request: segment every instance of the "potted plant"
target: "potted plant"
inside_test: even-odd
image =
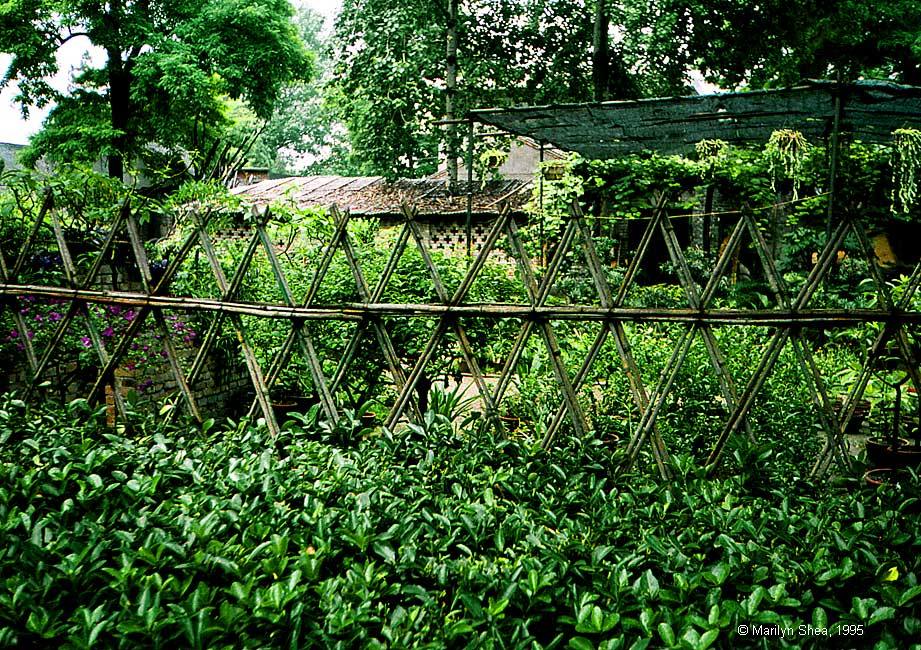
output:
[[[908,418],[905,413],[906,401],[905,386],[911,375],[903,369],[891,370],[880,369],[876,374],[876,379],[886,390],[882,391],[883,396],[893,396],[888,409],[891,413],[891,419],[888,423],[888,430],[882,435],[867,438],[866,447],[868,460],[878,468],[894,468],[921,465],[921,431],[918,427],[918,418]],[[914,443],[901,435],[908,425],[913,429]],[[913,398],[916,413],[919,407],[916,394]],[[882,405],[889,401],[880,399],[877,404]],[[891,365],[891,357],[888,363],[882,364],[884,368]]]
[[[520,394],[514,393],[506,397],[501,403],[499,419],[510,434],[514,433],[521,428],[523,412],[523,406],[521,402]]]
[[[276,419],[280,423],[289,418],[291,413],[297,412],[306,413],[313,404],[319,403],[319,399],[309,381],[309,371],[296,353],[280,374],[276,385],[272,391],[272,405]]]

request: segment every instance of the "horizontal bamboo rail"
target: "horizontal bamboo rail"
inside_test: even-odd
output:
[[[136,292],[75,289],[37,285],[0,284],[0,296],[31,296],[133,307],[156,307],[187,312],[201,311],[285,320],[360,321],[369,317],[412,317],[435,318],[443,317],[529,320],[534,321],[642,322],[776,327],[783,328],[846,328],[867,323],[881,323],[889,325],[921,325],[921,312],[874,309],[775,309],[754,310],[621,307],[603,307],[588,305],[544,306],[537,307],[513,303],[467,304],[459,305],[396,303],[345,303],[335,306],[320,305],[309,307],[289,306],[282,303],[260,303],[150,295]]]

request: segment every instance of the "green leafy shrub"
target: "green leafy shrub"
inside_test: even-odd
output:
[[[787,627],[861,624],[862,636],[840,641],[862,646],[907,647],[918,639],[921,566],[917,479],[896,490],[815,488],[747,490],[740,479],[704,480],[685,457],[675,458],[676,482],[666,486],[637,473],[614,482],[610,474],[617,459],[599,440],[566,440],[549,452],[538,451],[528,439],[502,440],[487,432],[458,432],[447,417],[430,412],[419,426],[373,436],[325,435],[311,414],[272,441],[263,426],[206,423],[202,429],[138,419],[132,439],[104,427],[104,413],[78,401],[61,410],[31,409],[6,397],[0,413],[0,645],[70,647],[535,647],[739,647],[756,646],[761,640],[737,635],[737,625],[763,623]],[[813,641],[796,637],[778,641],[792,647]]]

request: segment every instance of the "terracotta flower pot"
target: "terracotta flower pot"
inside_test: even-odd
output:
[[[851,434],[859,434],[862,426],[865,421],[870,409],[870,402],[867,400],[860,400],[855,406],[853,414],[844,433]],[[839,399],[833,404],[836,417],[840,419],[843,417],[843,399]]]
[[[899,438],[894,446],[890,437],[870,437],[866,442],[867,458],[873,465],[880,468],[905,467],[914,467],[921,466],[921,447],[914,445],[908,440],[904,438]]]
[[[281,424],[290,418],[291,413],[300,410],[294,401],[281,401],[277,402],[273,402],[272,407],[275,418],[278,423]]]
[[[884,485],[894,485],[910,477],[909,473],[904,469],[890,468],[878,468],[867,471],[864,475],[864,479],[868,486],[875,487],[880,487]]]
[[[613,448],[619,445],[621,441],[620,436],[614,433],[610,433],[604,436],[603,441],[606,446]]]

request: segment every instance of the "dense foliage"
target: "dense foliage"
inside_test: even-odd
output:
[[[618,456],[596,439],[569,440],[549,452],[538,451],[530,438],[503,440],[472,429],[459,433],[445,414],[429,413],[424,423],[392,434],[359,429],[357,421],[332,429],[309,416],[290,422],[280,438],[271,441],[262,425],[163,426],[138,418],[130,434],[105,428],[101,414],[76,401],[63,410],[31,409],[7,397],[0,408],[0,636],[4,644],[80,647],[301,647],[408,646],[575,647],[747,647],[759,640],[737,635],[738,624],[827,627],[861,624],[862,635],[830,642],[887,648],[907,647],[919,638],[921,600],[917,481],[876,493],[849,482],[842,489],[751,483],[756,469],[722,480],[701,479],[682,458],[675,459],[676,483],[662,486],[639,476],[610,477]],[[795,637],[780,643],[823,645],[828,639]]]
[[[42,153],[57,161],[110,155],[113,162],[164,148],[205,154],[216,140],[252,135],[275,110],[250,162],[280,170],[293,167],[292,153],[322,159],[323,169],[356,174],[421,175],[434,171],[447,148],[460,152],[457,132],[432,123],[445,115],[448,93],[454,92],[452,115],[476,107],[686,94],[701,76],[725,88],[786,86],[810,78],[885,78],[908,83],[921,83],[918,38],[921,16],[915,2],[866,0],[739,3],[725,2],[544,2],[476,0],[458,1],[456,90],[450,90],[446,38],[452,24],[449,1],[344,1],[328,44],[313,13],[302,9],[294,25],[287,2],[245,0],[237,3],[174,4],[119,2],[97,7],[75,3],[14,3],[0,10],[0,50],[15,55],[4,79],[19,81],[23,106],[58,103],[26,158],[33,160]],[[68,94],[55,93],[47,78],[58,69],[54,54],[62,44],[81,37],[105,51],[106,64],[82,64]],[[312,68],[299,43],[296,31],[312,50],[322,52],[323,85],[308,82]],[[227,98],[244,99],[242,108]]]

